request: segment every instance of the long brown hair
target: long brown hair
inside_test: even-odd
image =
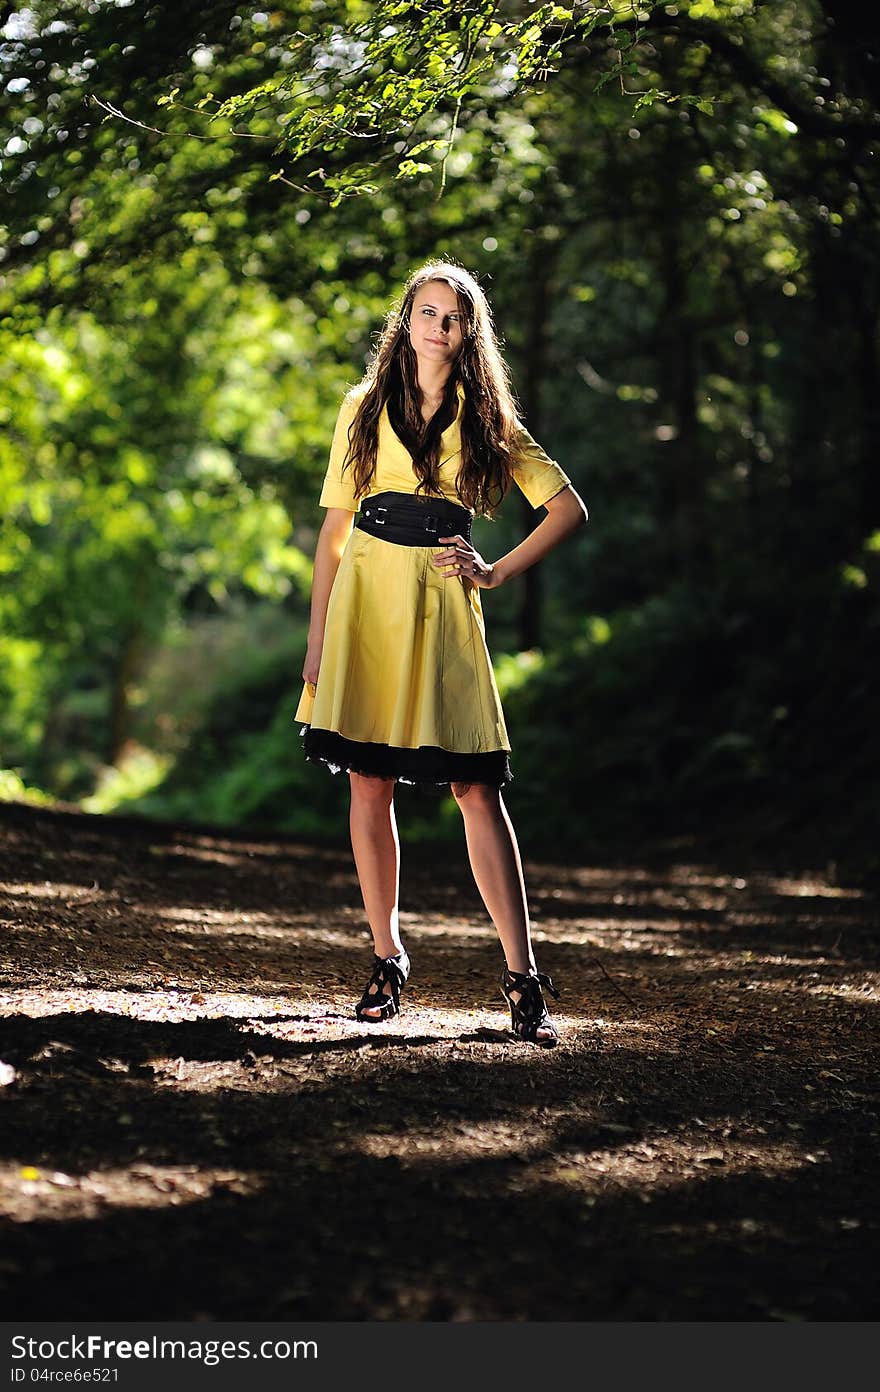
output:
[[[355,393],[360,404],[348,432],[348,448],[343,467],[350,466],[357,500],[368,492],[376,470],[379,419],[386,404],[390,423],[411,454],[419,482],[415,491],[439,496],[440,436],[457,417],[459,383],[464,391],[461,424],[462,453],[455,487],[462,504],[476,513],[491,517],[512,484],[511,443],[517,431],[518,417],[508,371],[497,344],[490,307],[482,288],[467,270],[448,260],[431,260],[412,272],[399,299],[390,309],[373,356]],[[423,420],[415,354],[408,332],[414,297],[423,284],[440,279],[457,294],[463,343],[447,379],[441,405],[428,424]]]

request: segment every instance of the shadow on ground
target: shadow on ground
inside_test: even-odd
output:
[[[548,1052],[509,1042],[498,987],[500,953],[462,855],[406,848],[400,908],[415,971],[402,1018],[372,1031],[351,1018],[370,960],[349,849],[4,806],[0,812],[5,957],[0,1005],[0,1197],[4,1213],[0,1284],[7,1319],[864,1320],[876,1317],[878,1101],[873,1082],[878,1028],[877,915],[866,889],[830,883],[809,867],[702,858],[695,846],[643,860],[557,865],[525,862],[540,963],[560,984],[561,1047]]]

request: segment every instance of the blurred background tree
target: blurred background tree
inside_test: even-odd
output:
[[[293,714],[301,682],[318,495],[340,394],[360,377],[386,308],[415,263],[446,254],[473,268],[487,288],[529,428],[570,474],[592,513],[585,532],[486,602],[489,635],[514,746],[510,807],[527,844],[583,854],[606,839],[713,833],[760,844],[783,836],[854,870],[876,869],[878,493],[878,41],[868,14],[826,0],[701,0],[673,5],[385,4],[63,4],[52,1],[5,13],[0,51],[4,77],[3,228],[0,267],[0,768],[0,790],[188,819],[268,824],[303,834],[342,836],[348,783],[302,762]],[[461,835],[453,802],[402,788],[402,837]],[[515,492],[497,522],[477,524],[476,545],[489,557],[507,551],[537,518]]]

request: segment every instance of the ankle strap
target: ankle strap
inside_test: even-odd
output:
[[[507,977],[516,984],[513,989],[523,989],[517,984],[536,981],[538,985],[547,989],[554,999],[559,999],[560,994],[549,975],[538,971],[523,973],[515,972],[505,966]]]

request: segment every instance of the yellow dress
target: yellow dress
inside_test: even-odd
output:
[[[451,781],[484,782],[500,787],[513,777],[508,758],[511,748],[485,635],[480,588],[466,577],[441,574],[430,558],[446,545],[406,546],[387,541],[354,527],[343,551],[328,601],[323,648],[316,686],[304,684],[294,720],[301,723],[306,758],[323,764],[334,773],[350,770],[429,788],[442,788]],[[566,473],[549,457],[520,423],[511,461],[514,480],[533,507],[538,508],[571,482]],[[319,505],[357,511],[350,468],[340,471],[347,448],[347,433],[364,390],[360,385],[345,395],[337,420]],[[418,482],[412,457],[391,426],[386,407],[380,416],[377,465],[369,496],[388,490],[415,493]],[[441,495],[461,507],[455,484],[461,453],[460,426],[464,393],[460,383],[457,417],[441,436],[439,479]]]

